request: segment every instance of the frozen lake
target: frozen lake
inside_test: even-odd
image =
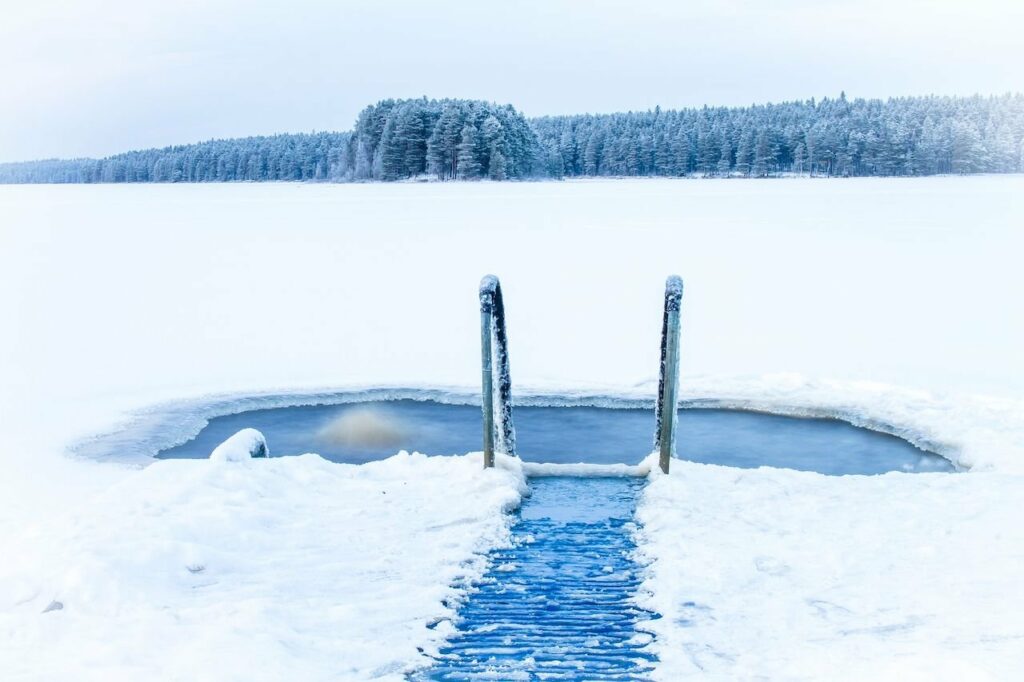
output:
[[[658,653],[665,678],[678,679],[698,669],[727,680],[756,668],[771,677],[897,678],[907,671],[877,666],[891,660],[961,678],[1012,679],[1022,668],[1020,475],[1024,468],[1024,320],[1015,307],[1024,293],[1024,176],[893,179],[666,180],[372,185],[0,186],[0,538],[12,559],[3,566],[0,637],[19,642],[4,669],[68,679],[86,651],[96,675],[123,676],[124,651],[137,653],[138,675],[188,677],[180,652],[202,645],[204,659],[236,665],[210,674],[335,679],[343,666],[361,680],[408,663],[439,634],[424,627],[472,557],[498,546],[518,484],[508,469],[482,474],[477,458],[398,457],[361,466],[341,466],[312,457],[280,457],[233,467],[179,458],[140,468],[65,456],[70,445],[180,407],[182,438],[239,396],[280,396],[394,387],[478,392],[480,377],[478,281],[488,271],[501,276],[507,307],[514,395],[605,395],[651,402],[656,392],[664,279],[669,272],[683,275],[681,403],[839,416],[857,423],[882,424],[973,469],[962,475],[817,476],[781,468],[733,469],[682,463],[646,484],[637,511],[639,548],[652,563],[640,593],[658,614]],[[615,426],[615,458],[633,462],[649,448],[653,418],[649,412]],[[525,412],[517,417],[523,453],[547,456],[542,433]],[[726,431],[761,457],[772,441],[764,430],[743,431],[737,421]],[[481,447],[476,410],[467,411],[465,451]],[[698,434],[692,422],[679,432],[684,455]],[[274,455],[293,449],[270,434]]]
[[[460,454],[481,449],[481,408],[425,401],[403,400],[337,405],[302,406],[248,411],[214,418],[194,439],[159,453],[161,458],[205,458],[222,441],[242,428],[255,427],[266,435],[273,456],[315,452],[336,462],[359,463],[387,458],[400,449],[428,454]],[[948,460],[920,450],[898,438],[828,419],[803,419],[731,410],[700,409],[679,411],[678,456],[691,461],[747,468],[770,466],[832,474],[875,474],[890,471],[951,471]],[[587,407],[549,407],[527,406],[514,408],[519,454],[525,461],[563,463],[636,464],[651,451],[654,422],[652,410]]]
[[[47,400],[74,392],[138,401],[206,392],[352,384],[475,385],[479,382],[477,283],[489,271],[501,277],[507,303],[513,375],[517,383],[630,385],[656,375],[664,276],[674,272],[684,277],[682,368],[683,377],[798,373],[810,377],[877,382],[934,390],[1018,396],[1024,392],[1024,316],[1008,314],[1006,295],[1024,292],[1024,272],[1016,262],[1024,247],[1024,176],[905,179],[625,180],[568,182],[327,185],[284,184],[0,186],[0,299],[14,334],[0,337],[0,370],[13,390],[10,409],[20,413],[29,393]]]

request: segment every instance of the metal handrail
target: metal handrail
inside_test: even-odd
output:
[[[500,283],[496,276],[488,275],[481,280],[479,292],[481,319],[482,397],[483,424],[484,468],[494,467],[494,452],[515,456],[516,438],[512,416],[511,385],[509,365],[507,332],[503,299]],[[667,475],[675,450],[678,393],[680,316],[683,282],[679,276],[671,275],[666,281],[661,342],[661,358],[658,397],[656,403],[655,449],[659,451],[659,466]],[[494,379],[495,363],[498,376],[496,392]]]
[[[502,292],[497,276],[487,275],[481,281],[479,293],[481,317],[482,387],[484,468],[494,467],[494,451],[515,456],[516,440],[512,416],[511,391],[507,333]],[[496,361],[498,377],[497,393],[495,393],[493,370]],[[495,422],[495,412],[498,418],[497,429]]]
[[[679,363],[680,309],[683,290],[683,281],[678,275],[672,275],[667,278],[666,283],[661,344],[661,360],[658,397],[656,407],[655,449],[659,451],[659,466],[666,475],[669,471],[670,459],[675,453],[675,440],[677,420],[677,406]]]

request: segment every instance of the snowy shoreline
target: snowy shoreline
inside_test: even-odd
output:
[[[779,375],[754,378],[685,378],[679,404],[682,409],[731,409],[803,418],[836,419],[863,428],[899,437],[921,449],[944,456],[962,470],[997,470],[1024,473],[1024,403],[982,396],[955,399],[930,393],[869,382],[810,381],[797,375]],[[214,395],[155,404],[129,413],[109,428],[77,439],[67,447],[72,456],[143,466],[152,462],[155,453],[191,439],[214,417],[260,409],[397,400],[421,400],[457,405],[479,405],[478,388],[445,386],[364,386]],[[608,387],[565,390],[539,386],[515,388],[514,404],[524,406],[630,408],[653,409],[655,385],[646,383],[616,390]]]

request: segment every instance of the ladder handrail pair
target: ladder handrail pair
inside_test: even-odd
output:
[[[479,290],[481,317],[482,388],[484,468],[494,467],[494,452],[515,455],[516,440],[512,416],[511,392],[506,321],[500,282],[495,275],[487,275],[482,279]],[[666,279],[661,345],[661,357],[658,395],[655,408],[656,422],[654,445],[659,452],[659,464],[662,471],[668,473],[671,458],[674,454],[677,417],[680,321],[680,312],[683,284],[680,277],[673,275]],[[494,390],[494,367],[497,363],[498,391]]]

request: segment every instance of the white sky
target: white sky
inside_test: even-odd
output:
[[[528,0],[524,2],[303,0],[268,2],[257,0],[0,0],[0,161],[57,156],[99,156],[130,149],[241,135],[350,128],[360,108],[385,97],[469,97],[512,103],[529,115],[614,111],[803,99],[846,92],[850,96],[999,93],[1024,89],[1024,0],[628,0]]]

